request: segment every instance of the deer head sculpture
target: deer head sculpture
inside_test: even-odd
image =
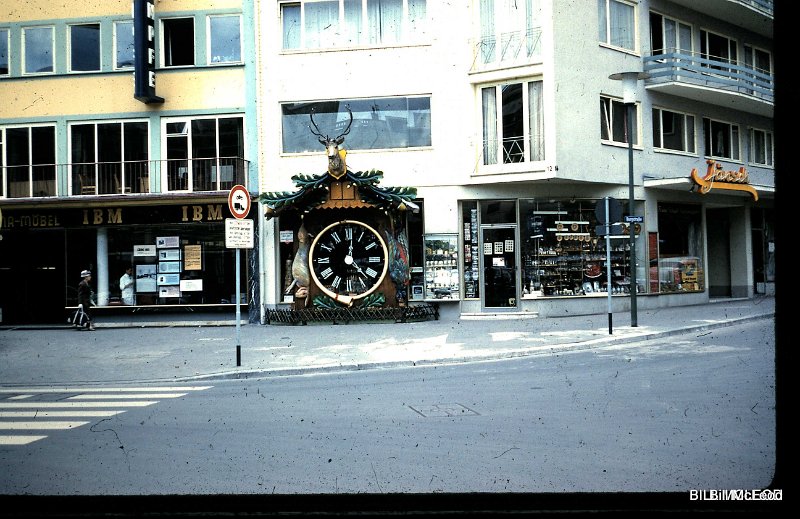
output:
[[[353,115],[351,109],[347,106],[350,118],[347,126],[343,132],[336,137],[332,138],[327,135],[323,135],[313,118],[314,111],[313,108],[310,114],[312,127],[308,126],[312,133],[318,137],[319,142],[325,146],[328,159],[328,171],[333,177],[337,179],[341,177],[346,173],[345,154],[345,150],[340,150],[339,147],[344,141],[344,136],[349,133],[353,120]]]

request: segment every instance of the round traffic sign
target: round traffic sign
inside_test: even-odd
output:
[[[240,219],[246,218],[249,213],[251,205],[251,199],[248,191],[243,185],[235,185],[229,193],[228,202],[229,209],[231,213],[235,218]]]

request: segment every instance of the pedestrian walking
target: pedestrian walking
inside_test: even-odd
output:
[[[78,286],[78,303],[82,306],[87,319],[86,324],[86,329],[93,332],[95,329],[91,311],[94,294],[90,284],[92,276],[91,272],[87,270],[82,270],[81,275],[82,279]]]
[[[119,284],[121,292],[121,298],[124,305],[134,305],[134,287],[133,268],[129,265],[119,280]]]

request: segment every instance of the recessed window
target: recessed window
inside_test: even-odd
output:
[[[2,175],[0,180],[7,188],[5,195],[9,198],[56,196],[55,133],[55,126],[34,126],[32,127],[16,127],[0,129],[0,133],[4,133],[4,137],[0,138],[0,142],[5,144],[0,150],[4,151],[5,168],[0,168]]]
[[[690,153],[695,153],[695,118],[694,116],[662,109],[653,108],[653,146],[656,148],[679,151]]]
[[[706,156],[722,158],[734,160],[740,160],[739,126],[735,124],[704,118],[703,123],[705,150]]]
[[[163,39],[163,58],[165,67],[191,66],[195,64],[194,22],[193,18],[162,19]]]
[[[24,72],[27,74],[46,73],[51,73],[54,71],[53,64],[54,44],[52,27],[33,27],[23,29]]]
[[[626,106],[622,101],[602,96],[600,102],[601,116],[601,140],[609,142],[624,144],[628,144],[628,130]],[[638,144],[638,131],[636,131],[638,118],[638,106],[633,104],[633,119],[634,130],[632,133],[634,146]]]
[[[635,50],[635,6],[630,3],[617,0],[598,0],[598,10],[599,38],[600,42],[616,47],[629,50]]]
[[[69,26],[70,40],[70,71],[77,72],[100,71],[100,24],[82,24]]]
[[[750,146],[749,149],[749,162],[752,164],[767,166],[774,166],[774,138],[772,132],[765,130],[750,128],[749,133]]]
[[[222,63],[237,63],[241,62],[241,17],[236,14],[231,16],[215,16],[209,17],[209,61],[211,64]]]
[[[543,110],[542,81],[506,84],[481,88],[483,150],[483,165],[503,163],[512,163],[544,160],[545,155],[544,144],[544,114]]]
[[[116,69],[125,68],[130,68],[134,66],[134,46],[133,21],[123,21],[121,22],[115,22],[114,26],[115,34],[115,61],[114,65]]]
[[[0,76],[7,75],[9,74],[9,33],[8,29],[0,29]]]

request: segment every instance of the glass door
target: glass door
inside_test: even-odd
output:
[[[481,226],[481,250],[483,277],[482,301],[484,309],[499,310],[516,310],[518,289],[517,252],[516,226]]]

